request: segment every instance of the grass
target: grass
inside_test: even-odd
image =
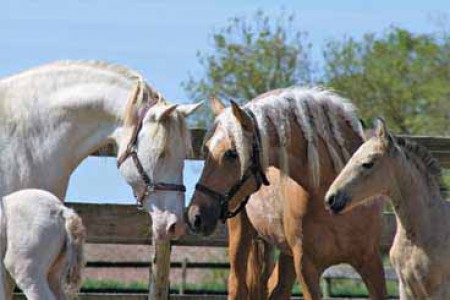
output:
[[[449,190],[450,188],[450,169],[443,169],[442,171],[443,181],[445,185]]]
[[[141,290],[144,291],[148,289],[148,283],[146,282],[136,282],[134,281],[125,283],[120,281],[114,280],[104,280],[90,279],[91,278],[83,280],[82,289],[125,289]]]
[[[332,281],[332,296],[348,296],[350,295],[355,296],[359,296],[368,297],[368,293],[365,286],[362,281],[357,281],[345,279],[337,279]],[[392,281],[388,281],[387,286],[388,296],[393,297],[398,297],[397,283]]]
[[[130,290],[146,292],[148,288],[148,284],[145,282],[133,282],[125,283],[114,280],[102,280],[86,279],[83,283],[82,289],[107,289]],[[368,294],[364,284],[360,281],[349,280],[345,279],[336,279],[332,281],[331,290],[331,294],[334,296],[356,296],[367,297]],[[200,283],[188,283],[186,287],[187,290],[206,290],[216,292],[225,292],[227,288],[225,281],[219,280],[220,281],[215,281]],[[388,291],[389,297],[398,296],[397,286],[395,282],[388,281],[387,285]],[[301,294],[300,286],[296,282],[292,292],[295,294]],[[179,285],[178,284],[170,286],[173,289],[179,290]]]

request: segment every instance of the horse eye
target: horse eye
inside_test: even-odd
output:
[[[234,150],[227,150],[224,155],[225,158],[230,159],[236,159],[238,156],[236,151]]]
[[[373,167],[374,166],[374,162],[372,161],[368,162],[366,162],[362,164],[362,167],[365,169],[369,169]]]

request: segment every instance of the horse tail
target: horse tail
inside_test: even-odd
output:
[[[247,284],[249,296],[249,299],[268,299],[268,281],[274,267],[273,247],[262,239],[253,238],[251,242],[247,267]]]
[[[64,207],[63,212],[63,217],[65,221],[66,240],[65,251],[65,257],[66,257],[63,276],[62,278],[65,285],[65,293],[69,296],[73,296],[78,292],[81,285],[81,272],[84,265],[84,259],[83,250],[86,237],[86,230],[81,219],[72,209]]]

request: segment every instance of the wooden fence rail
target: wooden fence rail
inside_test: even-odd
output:
[[[87,239],[87,243],[112,244],[151,244],[151,234],[148,213],[138,210],[135,205],[71,203],[67,203],[67,205],[74,208],[81,217],[88,231]],[[179,240],[173,242],[174,245],[185,246],[215,246],[226,247],[228,239],[226,226],[220,224],[214,234],[207,237],[188,234]],[[395,230],[395,219],[392,213],[384,213],[384,229],[380,246],[383,251],[387,251],[391,244]]]

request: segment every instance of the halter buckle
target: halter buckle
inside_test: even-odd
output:
[[[143,211],[144,209],[143,203],[139,201],[137,201],[136,206],[137,210],[139,211]]]
[[[128,144],[127,149],[126,147],[126,152],[131,153],[129,154],[133,153],[137,153],[137,146],[134,142],[133,144]]]

